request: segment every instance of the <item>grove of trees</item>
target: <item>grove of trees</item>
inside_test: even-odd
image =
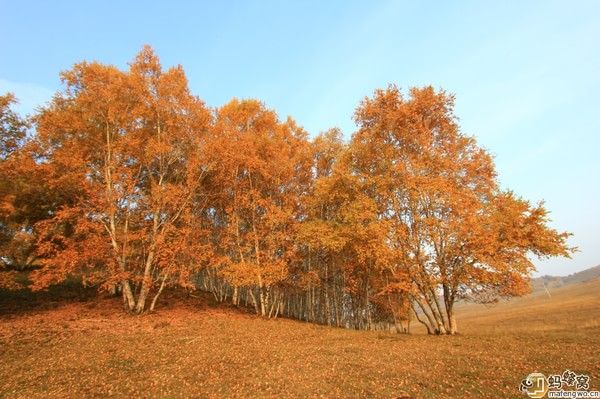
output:
[[[146,45],[125,70],[95,62],[81,62],[62,74],[63,89],[33,115],[25,119],[12,110],[15,99],[10,93],[0,98],[0,288],[18,289],[17,271],[29,269],[30,288],[37,291],[72,278],[122,296],[125,311],[138,314],[153,310],[165,287],[174,286],[211,291],[216,300],[254,308],[257,314],[270,318],[284,316],[329,325],[360,329],[390,328],[405,332],[410,318],[424,324],[430,334],[455,334],[458,330],[453,306],[460,300],[487,302],[528,292],[533,257],[569,256],[568,233],[552,230],[544,204],[532,204],[499,186],[492,157],[473,138],[461,132],[453,111],[454,96],[431,87],[411,88],[407,94],[392,85],[361,101],[354,114],[357,129],[347,142],[337,128],[311,138],[291,117],[283,120],[258,100],[234,100],[214,110],[190,92],[182,67],[163,69],[152,49]]]

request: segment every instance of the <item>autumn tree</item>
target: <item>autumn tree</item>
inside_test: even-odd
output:
[[[149,47],[145,47],[132,62],[128,71],[122,71],[113,66],[84,62],[61,74],[65,87],[37,117],[42,163],[54,171],[58,179],[53,183],[79,188],[76,201],[57,210],[52,219],[41,222],[38,227],[42,232],[38,252],[44,259],[42,268],[33,274],[34,288],[42,288],[61,281],[68,275],[78,274],[86,281],[103,284],[104,288],[119,287],[127,310],[137,313],[146,311],[148,295],[154,291],[154,298],[149,307],[151,311],[166,284],[190,285],[190,276],[207,254],[202,230],[194,228],[195,219],[205,205],[202,183],[209,167],[203,160],[203,140],[210,122],[210,113],[198,98],[190,94],[182,67],[176,67],[163,71],[157,57]]]
[[[565,243],[570,234],[552,230],[543,202],[534,205],[499,186],[491,156],[460,130],[453,112],[454,97],[430,87],[411,89],[406,97],[393,85],[362,101],[355,114],[358,129],[347,144],[337,128],[308,140],[307,133],[290,118],[283,120],[257,100],[234,100],[212,111],[190,92],[181,66],[164,70],[153,51],[145,46],[126,70],[95,62],[82,62],[60,75],[65,86],[34,118],[36,133],[26,137],[29,122],[12,111],[13,95],[0,96],[0,267],[37,267],[31,275],[34,289],[42,289],[72,276],[121,294],[126,310],[137,314],[154,308],[161,292],[168,284],[211,290],[217,300],[250,305],[264,318],[282,315],[319,323],[362,329],[391,328],[406,332],[405,322],[414,316],[433,334],[453,334],[458,331],[453,308],[458,299],[485,302],[526,293],[533,266],[531,257],[568,256],[574,250]],[[9,286],[11,280],[0,276],[0,285]]]
[[[362,329],[386,328],[390,325],[395,325],[401,330],[400,324],[407,318],[403,293],[397,290],[400,280],[389,272],[389,266],[391,251],[387,241],[390,222],[381,217],[375,200],[368,195],[368,189],[352,170],[350,154],[347,147],[342,141],[340,132],[334,129],[316,137],[313,143],[313,182],[310,193],[306,200],[307,216],[300,227],[299,244],[303,249],[302,272],[300,281],[305,281],[303,288],[307,296],[300,308],[306,312],[301,318],[326,324]]]
[[[66,183],[61,178],[63,172],[54,170],[41,161],[41,154],[37,135],[27,135],[27,131],[31,126],[30,120],[19,116],[13,111],[4,109],[2,113],[2,156],[0,162],[0,173],[2,177],[0,184],[2,238],[2,260],[14,268],[31,268],[36,266],[37,258],[35,248],[37,238],[35,224],[52,216],[58,208],[70,202],[76,194],[78,187],[69,184],[62,186],[56,183]],[[5,96],[9,101],[2,104],[10,104],[16,101],[10,96]]]
[[[12,107],[18,103],[15,97],[11,92],[0,96],[0,161],[5,161],[9,156],[22,147],[25,141],[29,123],[27,119],[19,115]]]
[[[453,334],[457,332],[454,305],[457,300],[493,300],[500,296],[520,295],[526,291],[528,278],[534,267],[529,256],[569,256],[572,250],[565,244],[569,234],[558,232],[548,227],[548,213],[541,203],[534,206],[499,187],[491,156],[476,144],[475,140],[461,132],[453,112],[454,98],[443,91],[437,92],[430,87],[412,89],[406,99],[394,85],[385,90],[377,90],[372,98],[366,98],[356,111],[355,119],[359,127],[351,142],[353,170],[366,187],[365,191],[377,204],[380,214],[391,222],[390,246],[396,252],[391,272],[407,274],[412,284],[409,290],[416,315],[430,333]]]
[[[291,315],[299,319],[331,325],[341,326],[345,324],[344,309],[345,296],[344,287],[344,277],[341,270],[342,264],[340,253],[344,244],[334,220],[339,204],[334,195],[330,196],[326,184],[332,177],[340,157],[345,148],[340,130],[332,129],[315,137],[311,142],[312,164],[311,180],[305,202],[306,216],[299,228],[298,241],[302,262],[297,263],[294,272],[296,283],[295,289],[287,293],[289,302],[291,302]]]
[[[209,145],[212,162],[219,166],[210,173],[210,182],[215,186],[211,216],[214,222],[215,245],[219,248],[220,260],[212,265],[217,277],[225,281],[227,286],[218,288],[231,291],[232,300],[236,304],[241,294],[248,295],[258,314],[267,317],[274,315],[281,303],[283,293],[277,288],[289,277],[289,266],[295,259],[297,255],[295,238],[303,183],[303,174],[308,173],[309,161],[304,131],[291,120],[279,121],[275,113],[265,108],[260,102],[253,100],[233,100],[218,110]]]
[[[14,279],[15,271],[5,270],[9,267],[13,268],[23,263],[28,257],[30,251],[29,238],[26,228],[16,215],[16,199],[19,193],[19,189],[14,171],[16,154],[24,145],[29,122],[11,108],[17,103],[13,94],[8,93],[0,97],[0,287],[11,288],[18,287]]]

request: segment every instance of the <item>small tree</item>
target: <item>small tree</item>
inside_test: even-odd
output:
[[[30,252],[30,235],[22,229],[23,225],[17,216],[18,211],[15,206],[15,202],[19,188],[13,172],[15,165],[13,158],[25,142],[26,134],[29,125],[28,121],[17,114],[11,107],[17,102],[13,94],[9,93],[0,96],[0,288],[18,288],[20,284],[16,284],[14,271],[6,270],[6,268],[18,266],[26,260]]]

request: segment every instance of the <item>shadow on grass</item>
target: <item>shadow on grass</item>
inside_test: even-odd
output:
[[[119,309],[122,303],[120,295],[115,296],[100,290],[98,286],[84,286],[78,279],[69,279],[64,282],[40,291],[33,291],[28,288],[24,288],[17,290],[10,290],[0,289],[0,317],[6,317],[43,312],[59,308],[65,305],[84,302],[86,307],[93,308],[102,303],[104,307],[108,301],[115,303],[113,309]],[[198,290],[192,291],[175,287],[165,289],[159,298],[156,308],[157,312],[180,307],[187,307],[199,311],[213,309],[228,310],[236,313],[251,314],[255,313],[253,308],[244,306],[235,306],[225,302],[218,302],[211,293]],[[27,286],[27,273],[23,272],[19,279],[23,286]]]
[[[0,316],[37,312],[54,309],[68,303],[94,301],[98,296],[98,291],[97,287],[84,287],[80,281],[73,280],[69,280],[59,285],[49,287],[48,289],[40,291],[32,291],[28,288],[24,288],[17,290],[6,290],[0,289]],[[21,279],[26,280],[26,275]]]

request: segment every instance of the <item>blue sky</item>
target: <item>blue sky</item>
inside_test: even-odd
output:
[[[192,91],[212,106],[218,106],[233,98],[259,98],[283,117],[290,115],[313,134],[337,125],[349,137],[354,129],[352,112],[363,97],[391,82],[403,87],[430,84],[456,94],[456,111],[464,131],[472,135],[495,156],[501,185],[532,201],[546,200],[555,228],[575,233],[571,243],[581,249],[573,258],[535,262],[541,274],[565,275],[600,263],[600,39],[600,1],[550,1],[442,1],[436,2],[354,1],[261,1],[165,2],[73,1],[37,2],[0,0],[0,92],[12,91],[21,99],[20,110],[27,113],[47,100],[61,85],[57,74],[79,60],[97,60],[125,67],[144,43],[154,46],[164,66],[182,64],[188,76]]]

